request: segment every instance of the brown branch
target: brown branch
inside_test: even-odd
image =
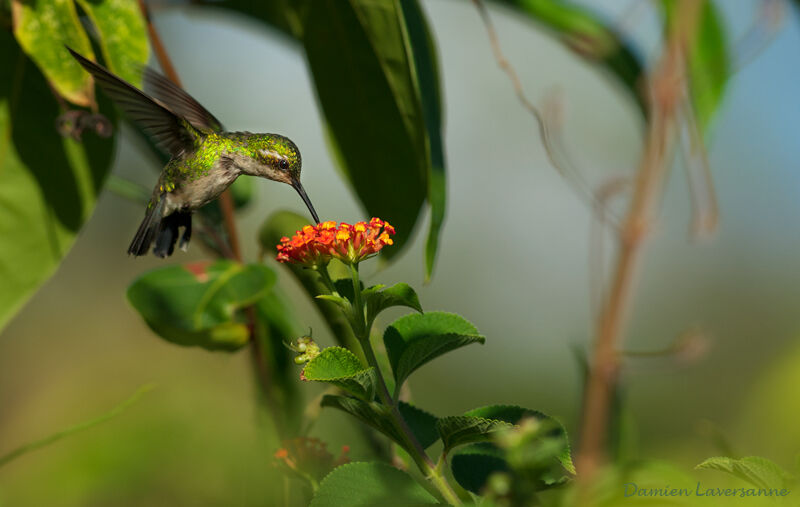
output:
[[[151,44],[156,55],[158,61],[165,75],[174,83],[179,86],[182,86],[181,81],[156,29],[152,21],[149,9],[145,0],[138,0],[138,4],[141,12],[145,20]],[[234,209],[233,200],[230,190],[226,189],[219,197],[220,208],[222,213],[225,229],[232,254],[232,258],[241,263],[242,258],[237,227],[234,218]]]
[[[580,435],[580,448],[576,460],[580,479],[585,484],[589,484],[598,467],[606,461],[605,451],[612,398],[619,370],[618,344],[621,340],[626,317],[630,309],[637,268],[641,261],[643,247],[655,216],[655,211],[661,197],[668,168],[669,156],[676,132],[676,112],[685,91],[685,53],[695,32],[702,2],[697,0],[680,0],[676,22],[670,32],[662,60],[650,78],[649,119],[644,151],[640,162],[632,201],[619,238],[619,251],[607,300],[597,324],[595,346],[585,392]]]
[[[250,348],[253,364],[257,379],[261,385],[265,403],[273,417],[279,436],[284,437],[284,429],[281,423],[280,412],[277,408],[277,403],[272,392],[271,372],[269,366],[264,360],[256,328],[257,321],[254,308],[249,306],[245,311],[250,338]],[[145,0],[138,0],[138,4],[146,23],[151,44],[161,67],[167,77],[177,85],[182,87],[180,79],[153,23]],[[235,219],[233,201],[230,190],[225,190],[219,198],[222,215],[230,249],[223,250],[227,257],[240,262],[242,258]]]

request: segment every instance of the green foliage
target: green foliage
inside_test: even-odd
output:
[[[70,248],[80,228],[90,216],[112,162],[114,141],[100,138],[90,132],[84,134],[82,143],[59,135],[53,127],[59,110],[45,79],[17,45],[9,32],[1,31],[0,36],[0,59],[8,70],[9,79],[0,79],[0,172],[2,179],[0,194],[0,274],[3,285],[0,295],[0,329],[4,326],[42,283],[51,276]]]
[[[316,2],[301,21],[303,28],[303,43],[321,106],[345,176],[369,214],[390,221],[397,229],[395,240],[399,247],[410,237],[426,195],[427,183],[426,137],[420,99],[414,77],[404,20],[396,2],[340,1],[324,0]],[[391,249],[386,252],[390,256],[400,249]]]
[[[65,44],[89,58],[94,57],[89,38],[82,28],[74,2],[70,0],[38,0],[34,2],[18,2],[14,4],[13,14],[14,20],[14,34],[20,45],[41,70],[58,93],[68,100],[78,105],[87,106],[93,102],[93,90],[91,78],[69,54],[64,47]],[[5,63],[15,60],[4,59]]]
[[[714,113],[722,101],[727,81],[731,71],[727,48],[727,39],[722,24],[721,17],[712,1],[704,2],[695,39],[689,52],[689,79],[691,99],[698,124],[702,130],[708,127]],[[667,31],[674,22],[676,5],[675,0],[662,0],[661,3],[664,14],[664,20]]]
[[[425,247],[425,276],[428,281],[432,274],[438,249],[440,232],[443,225],[446,208],[446,166],[443,136],[443,112],[440,81],[438,70],[438,57],[432,34],[418,1],[401,1],[400,5],[405,19],[414,67],[428,139],[427,148],[430,161],[428,168],[428,188],[427,197],[431,212],[431,221]]]
[[[441,312],[431,312],[423,314],[413,314],[402,317],[393,322],[384,332],[384,342],[393,372],[397,390],[411,373],[424,364],[447,352],[472,343],[484,343],[485,339],[472,324],[456,314]]]
[[[255,303],[268,293],[275,281],[275,274],[268,267],[257,265],[242,265],[228,260],[219,260],[209,265],[171,266],[151,271],[141,276],[129,287],[127,295],[130,302],[153,331],[165,340],[184,346],[197,346],[210,350],[235,350],[245,345],[250,337],[247,326],[235,318],[237,310]]]
[[[400,401],[398,405],[399,412],[410,428],[417,440],[424,449],[436,442],[440,438],[436,426],[437,422],[437,418],[428,412],[408,403]]]
[[[643,74],[643,69],[634,49],[630,47],[627,41],[618,36],[615,30],[590,10],[571,2],[562,0],[498,0],[498,2],[509,6],[523,13],[552,31],[569,47],[589,62],[596,63],[613,75],[620,84],[625,87],[637,104],[642,113],[646,115],[646,105],[641,92],[640,81]]]
[[[411,308],[421,313],[423,313],[417,294],[412,287],[405,283],[399,283],[385,289],[385,285],[375,285],[363,291],[363,295],[366,307],[367,329],[371,329],[372,324],[379,313],[386,309],[393,307],[402,306]]]
[[[109,0],[76,0],[78,4],[87,15],[97,31],[99,45],[101,49],[104,62],[110,70],[135,86],[141,86],[141,65],[147,62],[149,54],[149,49],[144,21],[137,3],[131,1]],[[63,58],[61,60],[76,64],[73,58]]]
[[[330,347],[325,349],[315,358],[306,365],[303,371],[306,379],[312,381],[326,382],[346,390],[361,400],[370,401],[374,398],[375,394],[376,381],[375,377],[376,373],[373,367],[364,368],[357,356],[345,348],[337,347]]]
[[[384,506],[403,506],[437,504],[436,499],[406,473],[383,463],[370,463],[361,462],[342,465],[329,474],[322,482],[311,503],[311,507],[372,507],[377,505]]]
[[[390,408],[377,402],[371,401],[367,402],[356,398],[344,396],[332,395],[324,395],[320,404],[323,407],[330,407],[339,409],[353,416],[357,419],[387,436],[393,441],[399,443],[403,442],[403,438],[391,421]]]
[[[256,352],[260,353],[263,364],[268,365],[267,372],[270,376],[268,386],[271,395],[280,409],[279,413],[270,414],[278,421],[285,421],[284,428],[290,428],[298,426],[303,407],[302,398],[298,393],[299,387],[297,379],[296,365],[289,350],[284,345],[298,335],[301,327],[292,312],[291,306],[281,291],[274,288],[260,298],[254,307],[254,339],[258,340],[259,346]]]
[[[92,60],[94,54],[89,39],[80,21],[76,4],[86,13],[95,29],[105,63],[111,70],[130,82],[138,85],[140,81],[139,67],[147,61],[149,54],[144,22],[136,3],[114,0],[38,0],[34,2],[17,2],[13,6],[14,34],[20,45],[41,70],[58,93],[74,104],[87,106],[93,103],[93,84],[91,78],[66,51],[65,44]]]
[[[543,414],[516,406],[506,405],[492,405],[471,410],[460,416],[452,416],[441,418],[437,424],[437,428],[442,438],[446,453],[457,446],[470,443],[490,441],[495,433],[511,427],[519,422],[524,417],[544,418]]]
[[[482,493],[490,476],[495,473],[511,471],[505,457],[505,453],[496,446],[490,443],[475,443],[477,444],[466,445],[454,452],[451,458],[451,470],[454,477],[460,486],[469,491],[476,494]]]
[[[726,457],[713,457],[706,460],[696,466],[697,469],[706,470],[715,470],[725,472],[745,481],[753,485],[757,488],[768,489],[788,489],[796,480],[791,474],[775,463],[763,457],[751,456],[738,459]]]
[[[436,51],[429,28],[417,0],[376,2],[365,0],[343,2],[334,0],[264,3],[247,0],[230,0],[217,5],[249,15],[295,38],[303,44],[333,148],[342,171],[369,215],[387,220],[398,229],[394,239],[397,248],[386,250],[382,257],[389,258],[399,253],[412,233],[426,198],[431,206],[431,221],[425,253],[426,277],[432,272],[445,212],[446,193],[441,100]]]
[[[399,445],[409,451],[406,440],[393,421],[390,408],[378,402],[364,400],[346,396],[326,395],[321,399],[321,406],[336,408],[353,416],[365,424],[382,433]],[[427,447],[438,440],[438,436],[435,432],[436,417],[424,411],[404,402],[399,402],[398,409],[417,440],[423,447]]]

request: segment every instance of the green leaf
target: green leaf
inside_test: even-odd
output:
[[[0,81],[0,193],[0,278],[3,282],[0,292],[0,329],[4,326],[43,282],[52,275],[70,248],[80,228],[91,215],[113,159],[115,139],[101,139],[91,132],[84,132],[82,143],[59,135],[53,127],[60,111],[46,80],[19,47],[9,32],[0,29],[0,61],[4,62],[8,76]],[[108,117],[115,124],[115,116]]]
[[[645,100],[641,92],[640,80],[643,75],[643,66],[636,56],[637,52],[628,42],[619,36],[614,28],[609,26],[591,10],[571,2],[560,0],[496,0],[518,10],[550,30],[562,40],[566,46],[591,63],[595,63],[608,72],[621,84],[625,87],[635,101],[644,116],[647,109]]]
[[[200,265],[172,266],[157,269],[140,276],[128,289],[128,299],[155,333],[166,340],[183,346],[197,346],[210,350],[235,350],[245,345],[250,337],[247,326],[236,318],[236,310],[255,303],[267,294],[275,281],[275,275],[268,267],[257,265],[243,265],[227,260],[219,260],[207,266]]]
[[[136,2],[122,0],[77,0],[78,4],[87,15],[96,29],[99,37],[99,42],[104,62],[110,70],[135,86],[141,87],[141,67],[147,63],[149,50],[146,28],[139,8]]]
[[[437,418],[428,412],[408,403],[401,401],[398,405],[398,410],[418,441],[424,449],[436,442],[440,438],[436,426]]]
[[[731,72],[729,57],[727,53],[727,39],[722,24],[721,17],[712,1],[703,2],[702,11],[693,44],[690,50],[688,63],[690,92],[694,111],[701,130],[706,129],[722,101],[728,78]],[[664,12],[666,30],[670,30],[670,25],[674,22],[676,6],[675,0],[662,0],[661,4]]]
[[[531,418],[546,424],[553,424],[554,428],[550,428],[553,434],[563,435],[566,439],[566,432],[561,425],[551,418],[537,411],[511,405],[492,405],[473,409],[460,416],[453,416],[440,418],[437,424],[437,428],[442,438],[446,450],[468,443],[491,441],[497,433],[512,428],[524,419]],[[563,459],[566,468],[574,473],[567,447],[567,454]]]
[[[372,367],[365,368],[357,356],[348,350],[340,347],[330,347],[322,350],[320,354],[306,365],[303,371],[305,378],[311,381],[326,382],[337,386],[351,393],[364,401],[372,401],[375,395],[376,380],[375,376],[376,372]]]
[[[445,353],[455,349],[475,342],[482,343],[486,340],[473,325],[458,315],[444,312],[431,312],[423,314],[411,314],[396,320],[384,332],[384,342],[393,371],[397,389],[411,373],[424,364]]]
[[[89,40],[80,23],[75,5],[72,0],[38,0],[34,2],[14,2],[12,6],[14,34],[20,45],[36,64],[59,94],[74,104],[88,107],[93,101],[93,90],[91,78],[69,54],[63,45],[68,45],[91,60],[94,56]],[[4,59],[7,65],[16,59]]]
[[[369,214],[389,221],[397,230],[394,240],[397,248],[384,249],[382,256],[387,258],[398,253],[414,229],[427,194],[430,160],[427,156],[427,135],[417,81],[408,39],[408,30],[398,2],[317,0],[301,19],[304,46],[320,104],[325,116],[331,140],[343,173]]]
[[[222,3],[218,0],[197,0],[197,4],[215,8],[227,9],[260,20],[284,35],[294,38],[302,35],[298,32],[301,28],[298,23],[295,9],[297,2],[285,0],[265,2],[261,0],[226,0]]]
[[[442,111],[437,51],[430,28],[417,0],[400,2],[406,25],[422,108],[428,139],[427,149],[429,160],[427,199],[431,210],[431,220],[425,247],[425,280],[430,280],[435,263],[440,233],[444,220],[446,208],[446,168],[444,144],[442,132],[443,128]]]
[[[316,298],[322,300],[331,302],[335,304],[345,311],[350,311],[352,307],[350,301],[343,297],[337,295],[327,294],[321,294],[316,296]]]
[[[477,443],[463,447],[453,454],[450,461],[451,469],[453,476],[461,487],[475,494],[480,494],[484,488],[490,475],[497,472],[508,472],[510,468],[504,457],[504,452],[496,446],[490,443]]]
[[[393,441],[403,446],[403,437],[396,429],[393,424],[389,412],[389,408],[374,401],[369,402],[350,397],[331,395],[325,395],[320,402],[321,406],[336,408],[345,412],[353,416],[365,424],[375,429],[388,437]]]
[[[706,460],[694,468],[698,469],[722,471],[737,477],[753,485],[757,488],[768,489],[787,489],[795,481],[794,477],[777,464],[766,458],[753,456],[737,459],[722,457],[713,457]]]
[[[390,409],[386,406],[374,401],[366,401],[350,397],[331,395],[325,395],[321,401],[321,406],[336,408],[348,413],[367,425],[382,433],[402,447],[406,448],[405,438],[396,428],[392,420]],[[435,416],[404,402],[400,402],[398,409],[417,440],[424,448],[428,447],[438,439],[435,429],[436,420]]]
[[[304,407],[303,398],[299,391],[297,367],[294,361],[294,354],[284,345],[300,335],[302,329],[292,311],[291,306],[279,288],[272,288],[255,304],[255,329],[254,336],[259,342],[258,352],[264,364],[268,365],[267,372],[270,376],[269,388],[273,399],[280,410],[270,415],[283,423],[279,428],[295,428],[299,426]],[[289,430],[292,436],[297,432]]]
[[[407,283],[399,283],[385,289],[383,285],[377,285],[369,288],[363,293],[366,305],[368,329],[371,328],[372,323],[379,313],[388,308],[398,306],[403,306],[411,308],[422,313],[422,308],[419,302],[416,292]]]
[[[405,506],[425,504],[437,504],[436,499],[406,473],[383,463],[356,462],[343,465],[334,470],[322,481],[311,502],[310,507],[369,507],[378,506]]]

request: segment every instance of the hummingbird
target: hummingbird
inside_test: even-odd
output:
[[[106,69],[67,47],[72,56],[92,75],[99,87],[171,157],[161,172],[146,209],[145,215],[128,249],[128,255],[145,256],[153,245],[153,253],[162,259],[173,254],[176,242],[181,250],[186,250],[191,236],[192,213],[215,199],[241,175],[257,176],[291,185],[300,195],[317,224],[319,218],[300,181],[302,159],[298,147],[285,136],[269,133],[231,132],[223,130],[222,123],[179,86],[149,67],[143,68],[143,80],[146,89],[152,90],[152,97]],[[180,227],[184,230],[178,243]]]

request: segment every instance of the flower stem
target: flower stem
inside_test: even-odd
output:
[[[317,271],[321,278],[324,284],[331,294],[338,295],[338,293],[327,269],[327,265],[319,265],[315,270]]]
[[[452,505],[462,505],[460,500],[441,471],[441,467],[437,467],[427,454],[400,413],[397,402],[393,398],[389,391],[370,341],[370,330],[365,321],[364,309],[357,264],[350,264],[351,274],[353,282],[355,307],[353,313],[354,319],[354,331],[360,343],[368,364],[375,369],[378,383],[378,394],[383,404],[390,409],[391,422],[405,441],[403,446],[409,454],[425,477],[433,484],[447,502]]]

